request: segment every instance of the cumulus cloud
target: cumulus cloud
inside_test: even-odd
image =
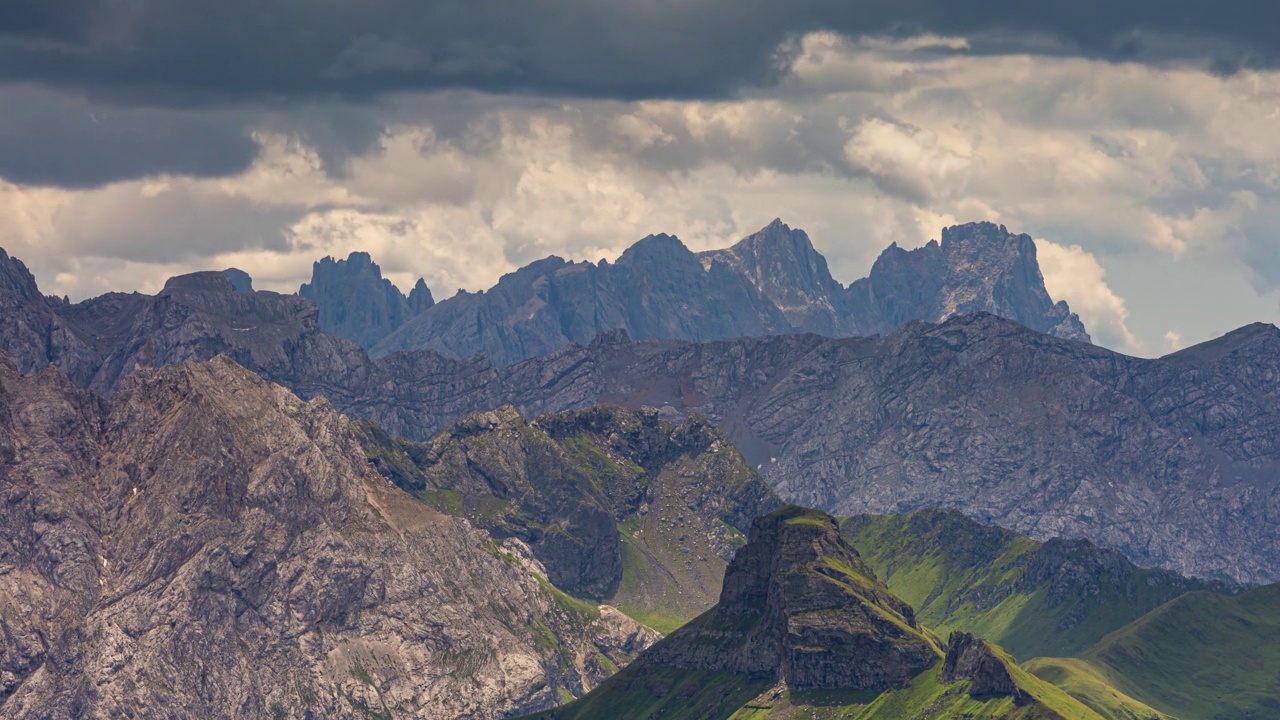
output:
[[[1129,313],[1124,300],[1115,293],[1106,281],[1106,272],[1096,258],[1078,245],[1061,245],[1039,238],[1036,243],[1038,257],[1047,290],[1055,300],[1064,300],[1078,314],[1097,342],[1124,352],[1139,354],[1143,352],[1142,344],[1128,326]]]
[[[1174,325],[1194,343],[1219,328],[1273,316],[1280,264],[1273,228],[1280,226],[1280,136],[1271,131],[1280,113],[1280,72],[1262,71],[1220,76],[1191,68],[1109,63],[1069,56],[982,54],[982,39],[947,36],[849,38],[825,31],[801,37],[791,49],[777,85],[710,99],[591,100],[457,91],[396,94],[357,105],[336,100],[229,111],[213,118],[252,144],[243,167],[217,171],[154,158],[85,188],[31,181],[0,183],[0,211],[8,222],[1,244],[30,263],[47,290],[78,298],[110,289],[154,289],[175,272],[236,265],[252,272],[257,286],[290,292],[306,279],[315,258],[366,249],[402,286],[423,275],[438,296],[489,287],[502,273],[550,253],[573,259],[611,258],[651,231],[676,233],[695,250],[725,246],[777,216],[808,231],[844,283],[863,276],[886,244],[921,245],[950,223],[989,219],[1041,238],[1041,259],[1052,295],[1070,302],[1100,342],[1128,352],[1161,348],[1165,329]],[[1213,322],[1172,318],[1159,302],[1133,302],[1142,257],[1175,257],[1187,267],[1213,259],[1257,295],[1223,308]],[[375,65],[412,63],[385,46]],[[183,113],[183,108],[134,109],[141,128],[148,112]],[[95,109],[95,99],[73,107]]]

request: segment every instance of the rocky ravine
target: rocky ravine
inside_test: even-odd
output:
[[[1090,341],[1084,326],[1062,301],[1054,303],[1045,289],[1032,238],[990,223],[972,223],[943,229],[942,240],[908,252],[892,245],[877,260],[868,276],[845,288],[831,276],[826,261],[804,232],[776,221],[729,248],[694,254],[675,236],[651,235],[629,248],[615,263],[568,262],[553,256],[502,277],[496,286],[483,293],[462,293],[422,312],[374,346],[373,356],[428,347],[459,359],[482,353],[499,366],[550,353],[570,343],[587,344],[602,332],[621,328],[637,339],[671,338],[698,341],[794,332],[812,332],[835,338],[886,333],[911,320],[940,321],[953,315],[983,311],[1014,319],[1034,329],[1068,339]]]
[[[615,611],[566,601],[467,521],[442,515],[393,487],[373,470],[344,419],[322,399],[305,402],[221,357],[212,361],[132,374],[109,401],[74,387],[54,369],[23,378],[7,359],[0,359],[0,638],[0,716],[8,718],[87,717],[367,717],[497,717],[554,706],[562,689],[580,695],[654,640],[654,635]]]

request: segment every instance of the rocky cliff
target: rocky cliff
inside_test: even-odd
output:
[[[834,688],[875,691],[905,686],[909,680],[938,662],[940,652],[930,637],[916,625],[912,609],[889,592],[841,537],[835,521],[824,514],[789,506],[755,520],[747,543],[736,555],[726,571],[720,601],[715,608],[664,639],[644,655],[640,669],[649,664],[695,670],[735,673],[770,682],[785,681],[790,688]]]
[[[909,252],[892,246],[878,259],[869,277],[846,288],[836,281],[805,233],[776,221],[728,249],[694,254],[675,237],[655,234],[636,243],[614,263],[566,262],[553,256],[503,277],[493,289],[479,294],[460,294],[425,312],[373,347],[374,356],[428,347],[459,359],[482,353],[499,366],[550,353],[570,343],[587,344],[599,333],[621,328],[636,339],[671,338],[698,341],[793,332],[812,332],[832,337],[884,334],[911,320],[939,321],[956,314],[984,311],[1013,319],[1035,329],[1069,339],[1090,341],[1086,330],[1064,302],[1054,303],[1045,290],[1032,239],[986,222],[943,229],[942,240]]]
[[[1089,342],[1089,336],[1078,316],[1072,313],[1064,301],[1053,302],[1046,290],[1037,259],[1034,241],[1028,234],[1011,234],[1004,226],[990,223],[972,223],[943,229],[941,243],[934,241],[910,252],[894,245],[884,251],[876,261],[868,277],[852,284],[848,289],[851,335],[885,334],[912,320],[940,321],[956,315],[984,312],[1014,320],[1028,327],[1058,337]]]
[[[0,359],[0,637],[0,715],[8,718],[89,717],[497,717],[556,705],[563,692],[582,694],[654,639],[654,634],[615,611],[572,601],[514,560],[484,532],[435,511],[389,484],[372,469],[347,422],[323,398],[306,402],[221,357],[203,365],[188,364],[132,374],[109,401],[75,387],[55,369],[24,378],[7,359]]]
[[[354,341],[369,349],[414,317],[434,305],[434,300],[424,281],[420,279],[407,297],[389,280],[383,278],[379,267],[366,252],[352,252],[346,260],[327,257],[314,263],[311,282],[301,285],[298,295],[315,303],[319,310],[318,321],[325,332]]]

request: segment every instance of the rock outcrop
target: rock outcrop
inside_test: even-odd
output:
[[[599,334],[620,328],[636,339],[668,338],[697,341],[807,331],[833,337],[884,334],[911,320],[939,321],[956,314],[984,311],[1010,318],[1043,332],[1086,342],[1090,339],[1078,317],[1062,302],[1054,303],[1045,290],[1032,239],[986,222],[945,228],[941,240],[909,253],[894,246],[885,251],[868,277],[846,288],[836,281],[805,233],[776,221],[728,249],[693,254],[675,236],[647,236],[625,252],[616,263],[567,262],[552,256],[503,277],[494,288],[479,294],[464,293],[438,304],[374,346],[373,356],[427,347],[460,359],[482,353],[500,367],[550,353],[571,343],[588,344]]]
[[[905,686],[909,680],[938,662],[940,651],[916,624],[911,608],[890,593],[840,536],[835,520],[821,513],[790,506],[755,520],[748,542],[735,556],[727,569],[719,604],[712,611],[686,625],[650,649],[640,661],[639,669],[652,665],[739,674],[771,682],[785,681],[791,689],[843,689],[878,691]]]
[[[389,280],[383,278],[379,267],[366,252],[353,252],[344,260],[327,257],[314,263],[311,282],[302,284],[297,294],[314,302],[319,309],[319,324],[326,332],[355,342],[369,349],[414,317],[432,306],[434,300],[424,281],[420,279],[407,297]]]
[[[968,681],[970,685],[968,691],[970,696],[980,700],[998,697],[1013,697],[1015,705],[1027,705],[1034,701],[1031,695],[1017,683],[1010,670],[1010,662],[984,640],[963,632],[953,632],[950,636],[940,678],[943,683],[949,684],[959,681]]]
[[[613,610],[567,601],[464,520],[443,515],[388,484],[369,464],[347,421],[323,399],[305,401],[224,359],[133,373],[109,401],[74,387],[56,369],[25,377],[0,357],[0,638],[0,715],[7,718],[98,717],[470,717],[495,718],[557,705],[563,691],[581,695],[654,640],[654,634]]]

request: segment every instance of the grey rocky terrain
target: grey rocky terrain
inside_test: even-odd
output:
[[[632,246],[614,263],[567,262],[552,256],[503,277],[496,286],[483,293],[460,293],[413,318],[372,348],[374,357],[399,351],[429,348],[463,359],[482,352],[499,367],[550,353],[570,343],[588,344],[599,333],[621,328],[635,339],[669,338],[697,341],[800,332],[845,337],[886,333],[911,320],[941,321],[953,315],[983,311],[1014,319],[1034,329],[1068,339],[1090,340],[1084,326],[1062,301],[1054,303],[1045,289],[1032,238],[989,223],[974,223],[943,229],[942,240],[908,252],[892,245],[876,261],[869,275],[846,288],[832,277],[826,262],[805,233],[777,220],[729,248],[695,254],[672,235],[651,235]]]
[[[352,252],[346,260],[327,257],[314,263],[311,283],[301,285],[298,295],[314,302],[319,310],[318,322],[326,332],[359,343],[362,347],[370,348],[413,318],[434,305],[434,300],[423,279],[419,279],[407,297],[389,280],[382,277],[381,269],[365,252]]]
[[[580,695],[611,674],[657,636],[615,610],[567,600],[481,530],[435,511],[385,481],[368,462],[347,421],[323,399],[304,401],[223,358],[131,374],[109,400],[76,388],[56,369],[22,377],[12,363],[0,356],[0,639],[0,715],[6,718],[315,717],[497,718],[558,705],[564,692]]]
[[[376,422],[391,435],[425,442],[465,415],[512,404],[526,417],[606,402],[633,408],[652,406],[673,421],[695,411],[724,431],[783,498],[843,514],[906,512],[935,505],[1038,538],[1081,537],[1123,552],[1140,565],[1157,565],[1188,575],[1258,583],[1280,579],[1277,485],[1280,331],[1268,325],[1248,326],[1209,343],[1160,359],[1140,359],[1045,334],[989,314],[963,315],[940,324],[910,323],[883,337],[832,339],[809,333],[695,343],[673,340],[633,341],[617,330],[513,366],[498,366],[481,356],[458,361],[427,349],[373,360],[357,345],[321,331],[314,304],[294,296],[237,292],[222,272],[177,277],[158,296],[110,295],[74,305],[42,296],[24,267],[6,256],[0,266],[0,341],[25,373],[54,362],[80,386],[111,392],[129,369],[209,358],[220,353],[307,398],[326,396],[342,413]]]

